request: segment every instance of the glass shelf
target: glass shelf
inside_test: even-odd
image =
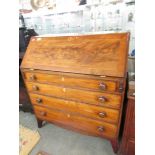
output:
[[[37,10],[38,11],[33,11],[29,13],[23,14],[24,17],[35,17],[40,16],[53,15],[60,14],[69,13],[73,12],[84,11],[91,8],[95,6],[97,7],[98,6],[103,6],[103,7],[112,5],[116,5],[116,4],[110,3],[102,3],[104,2],[101,3],[87,4],[79,6],[75,6],[71,8],[61,9],[56,9],[52,11],[45,8]],[[119,3],[122,5],[125,5],[125,3],[123,2],[117,2],[117,4]]]

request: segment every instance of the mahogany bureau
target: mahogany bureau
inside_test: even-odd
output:
[[[62,36],[44,36],[32,37],[21,65],[21,69],[23,77],[31,102],[33,106],[38,123],[38,127],[42,127],[42,121],[50,122],[59,126],[90,135],[97,136],[109,139],[115,152],[117,152],[118,146],[118,139],[121,119],[123,103],[125,93],[127,60],[129,39],[129,33],[110,33],[108,34],[100,34],[74,35],[71,34]]]

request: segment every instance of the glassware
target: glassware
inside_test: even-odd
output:
[[[97,19],[96,22],[96,31],[104,31],[104,19],[103,18],[101,19]]]

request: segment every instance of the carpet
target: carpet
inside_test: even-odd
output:
[[[38,132],[39,131],[34,131],[25,127],[21,125],[19,127],[19,155],[28,155],[34,147],[38,142],[40,138],[40,136]]]
[[[43,151],[39,151],[36,155],[51,155],[47,153],[48,152]]]

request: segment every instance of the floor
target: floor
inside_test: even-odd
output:
[[[36,155],[39,150],[43,150],[51,155],[115,155],[113,152],[110,142],[107,140],[96,137],[93,137],[84,135],[70,131],[61,128],[51,124],[47,124],[43,127],[39,129],[37,127],[37,123],[34,115],[30,113],[25,113],[21,111],[20,112],[20,123],[24,126],[34,130],[38,130],[41,136],[41,138],[39,142],[35,147],[30,154],[31,155]]]

